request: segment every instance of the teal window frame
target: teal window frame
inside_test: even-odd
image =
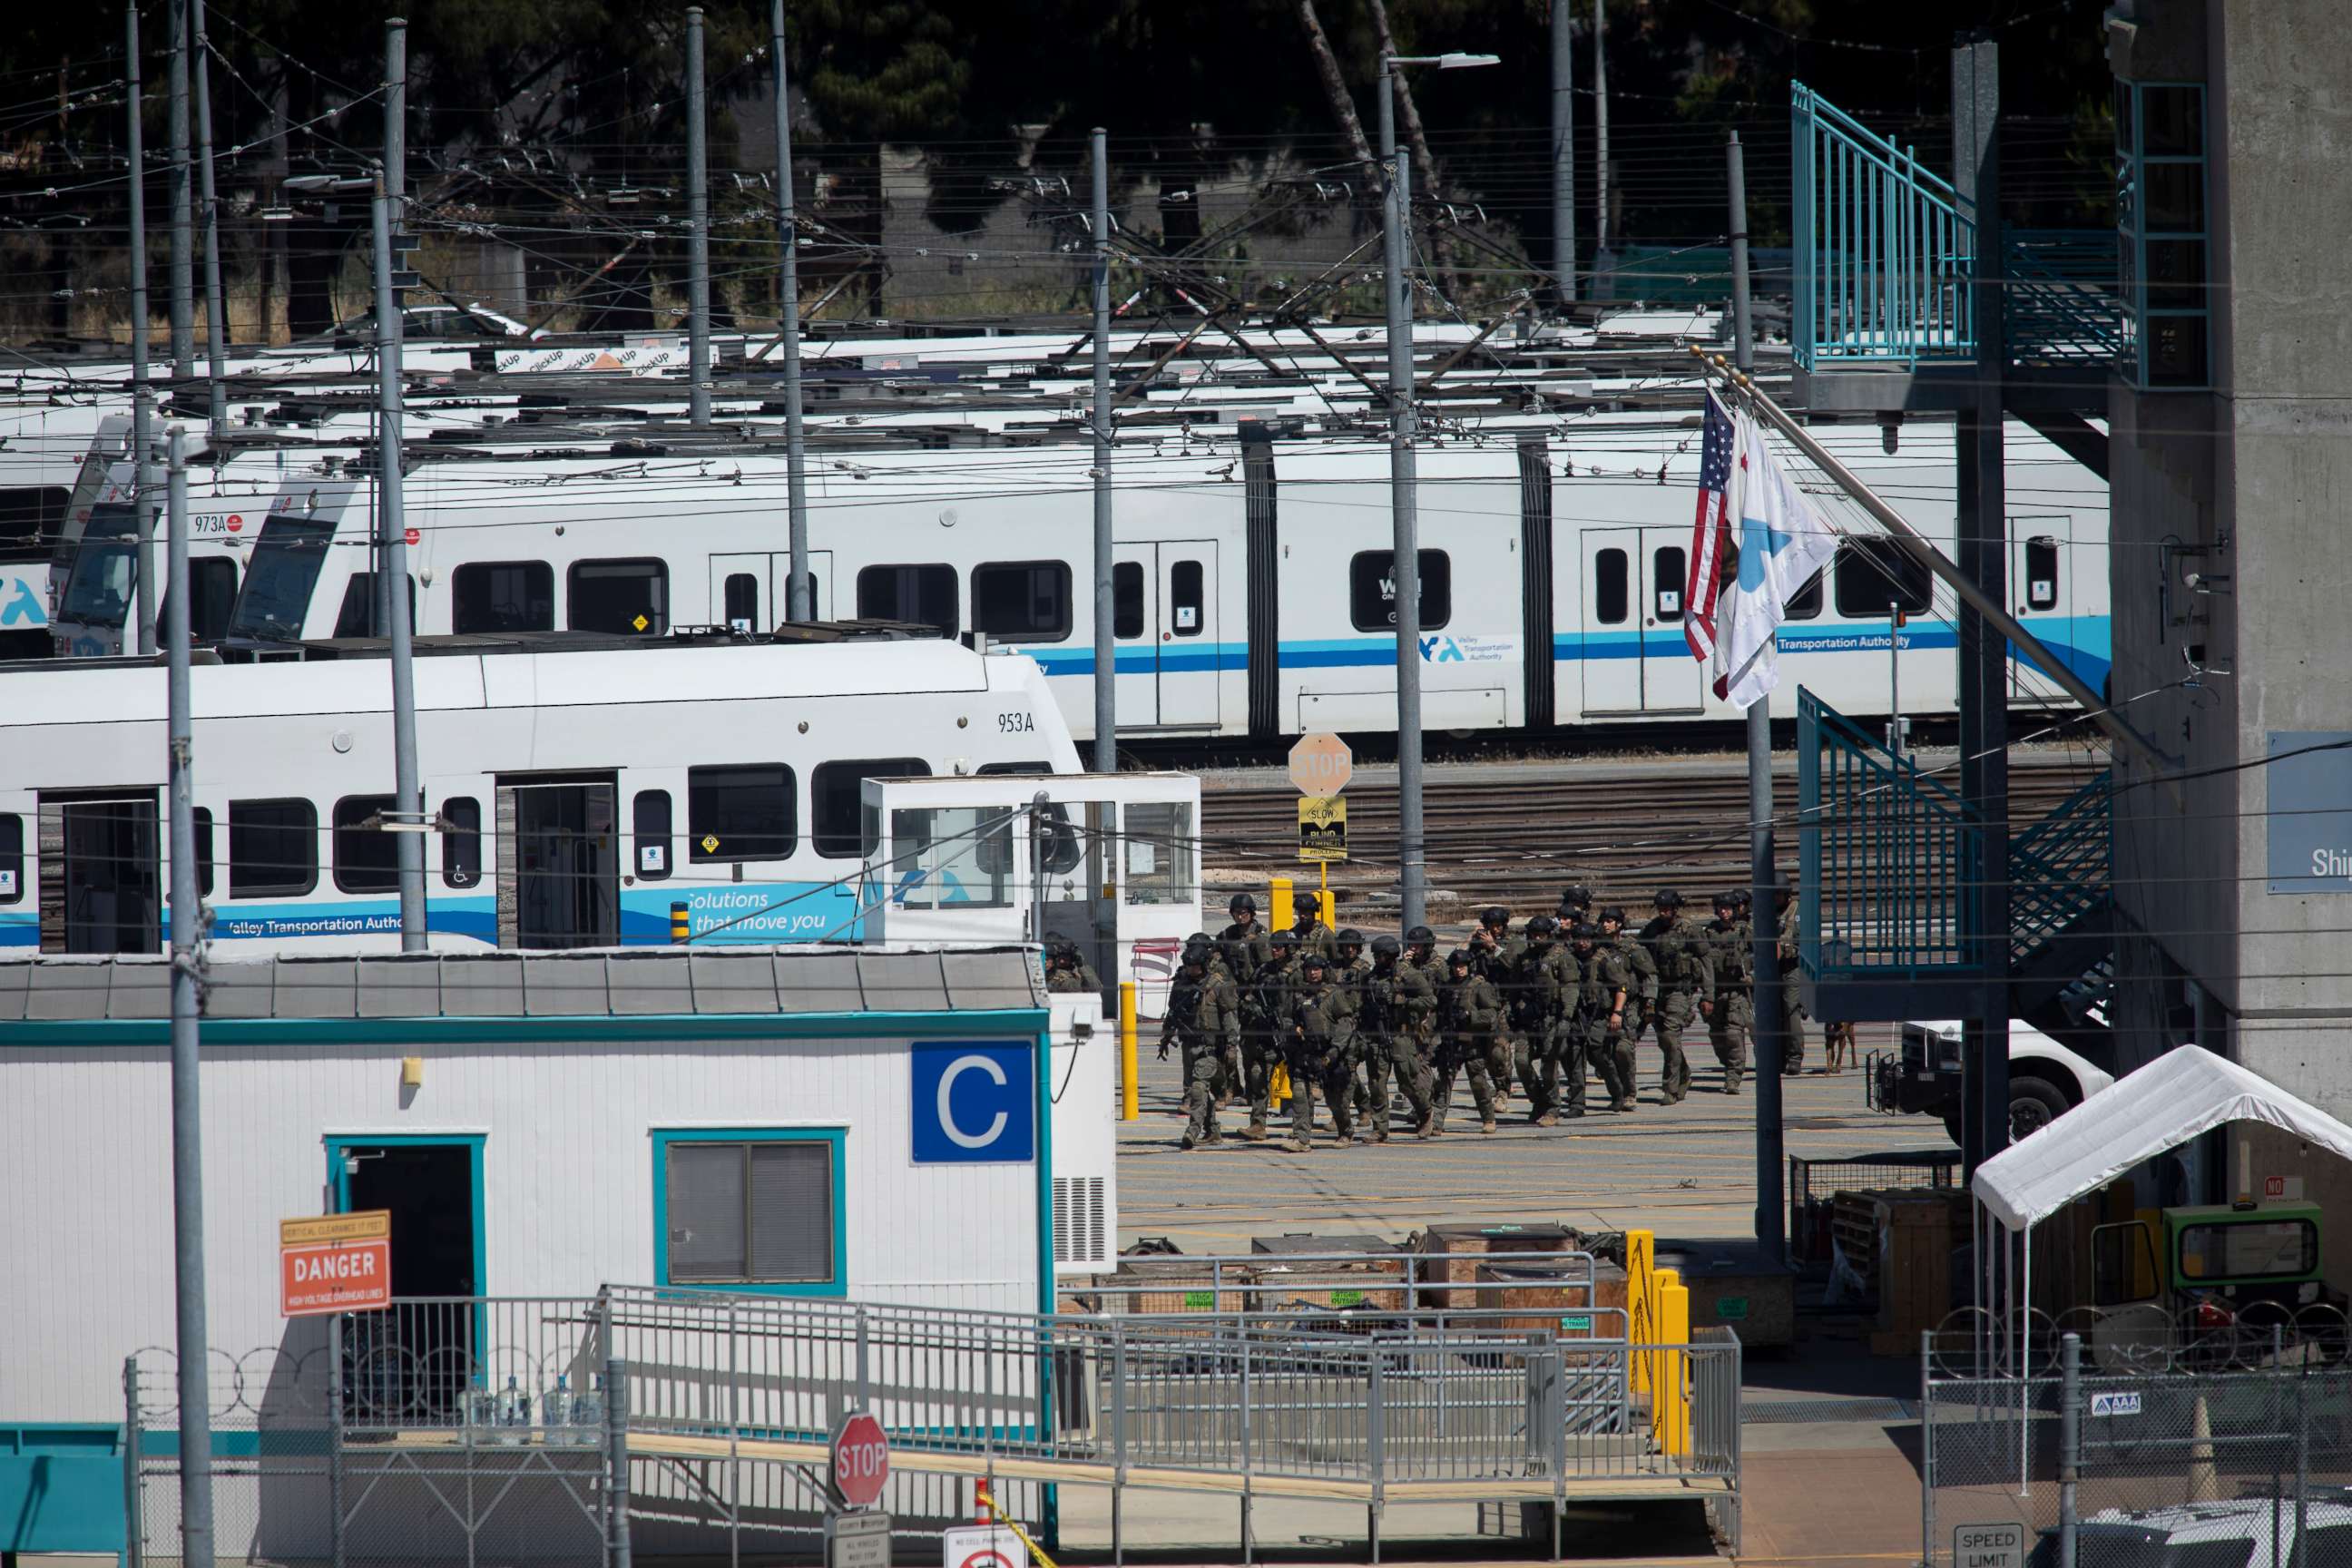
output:
[[[2189,81],[2117,80],[2117,222],[2122,292],[2133,339],[2121,367],[2127,381],[2139,391],[2210,391],[2212,373],[2212,259],[2209,129],[2205,84]],[[2146,224],[2145,170],[2157,167],[2194,167],[2200,189],[2199,207],[2204,221],[2197,227],[2150,230]],[[2202,305],[2149,307],[2147,258],[2150,243],[2195,244],[2200,249]],[[2196,100],[2196,153],[2148,154],[2146,150],[2146,94],[2151,89],[2191,92]],[[2168,321],[2196,321],[2202,331],[2203,363],[2193,381],[2153,381],[2150,371],[2150,323]]]
[[[792,1127],[651,1128],[654,1253],[654,1279],[663,1289],[780,1297],[840,1299],[847,1296],[851,1264],[846,1226],[846,1125],[817,1125]],[[669,1148],[678,1142],[734,1143],[805,1142],[822,1141],[830,1144],[833,1184],[831,1208],[833,1278],[826,1281],[775,1282],[714,1282],[674,1280],[670,1271],[667,1174]]]

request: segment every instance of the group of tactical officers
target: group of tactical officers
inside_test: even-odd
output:
[[[1757,996],[1748,897],[1734,890],[1717,895],[1711,922],[1685,915],[1681,893],[1661,889],[1649,921],[1634,928],[1619,907],[1595,909],[1591,889],[1570,887],[1556,916],[1537,914],[1516,932],[1507,909],[1486,908],[1465,945],[1439,957],[1428,926],[1373,938],[1324,923],[1316,894],[1298,894],[1293,928],[1269,931],[1247,893],[1230,900],[1231,923],[1213,938],[1198,932],[1186,943],[1164,1017],[1158,1055],[1181,1055],[1187,1150],[1221,1143],[1220,1110],[1238,1098],[1249,1108],[1244,1140],[1268,1140],[1276,1067],[1286,1072],[1291,1102],[1289,1148],[1309,1152],[1318,1098],[1327,1105],[1336,1142],[1390,1139],[1392,1095],[1402,1094],[1418,1136],[1442,1136],[1457,1079],[1466,1078],[1482,1133],[1493,1133],[1516,1086],[1532,1124],[1548,1127],[1588,1114],[1588,1073],[1598,1075],[1611,1112],[1636,1109],[1635,1042],[1652,1032],[1663,1057],[1659,1088],[1667,1105],[1686,1098],[1692,1083],[1684,1035],[1704,1026],[1720,1067],[1723,1093],[1738,1095],[1746,1073]],[[1784,887],[1777,932],[1778,970],[1761,994],[1785,1009],[1784,1073],[1801,1068],[1803,1036],[1794,982],[1794,915]],[[1049,955],[1048,983],[1066,989],[1096,989],[1093,974],[1066,943]]]

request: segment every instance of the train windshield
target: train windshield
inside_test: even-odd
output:
[[[227,629],[229,637],[283,641],[299,637],[306,622],[309,605],[334,531],[334,523],[273,515],[265,521]]]
[[[136,513],[133,506],[103,503],[91,509],[62,601],[60,620],[88,626],[119,626],[123,623],[136,577]]]

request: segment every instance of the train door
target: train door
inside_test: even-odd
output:
[[[782,622],[787,603],[791,558],[789,552],[761,552],[721,553],[709,557],[711,622],[740,631],[768,631]],[[820,621],[829,618],[832,612],[832,556],[829,551],[810,552],[810,570],[814,584],[813,616]]]
[[[2060,516],[2010,517],[2011,557],[2008,567],[2012,612],[2060,657],[2068,658],[2076,637],[2071,622],[2073,597],[2070,518]],[[2055,687],[2045,679],[2035,679],[2024,657],[2012,650],[2010,661],[2012,700],[2055,694]]]
[[[609,775],[602,778],[501,780],[497,788],[499,946],[509,949],[565,949],[618,944],[619,861],[615,783]]]
[[[1110,802],[1070,802],[1045,805],[1042,839],[1043,911],[1045,940],[1066,939],[1076,942],[1108,988],[1118,972],[1117,884],[1109,856],[1116,853],[1117,806]]]
[[[152,789],[101,798],[41,798],[38,809],[39,920],[42,952],[84,953],[155,952],[162,945],[163,893],[156,795]]]
[[[1586,715],[1635,713],[1643,709],[1643,663],[1638,610],[1643,605],[1641,580],[1642,530],[1625,528],[1585,531],[1581,536],[1582,608],[1581,666],[1583,688],[1582,710]]]
[[[1118,543],[1114,563],[1114,640],[1118,652],[1118,703],[1120,726],[1205,727],[1220,723],[1221,659],[1218,647],[1217,546],[1213,541]]]
[[[1642,628],[1643,710],[1653,713],[1685,713],[1701,710],[1708,678],[1706,668],[1693,658],[1682,633],[1687,572],[1688,529],[1643,528],[1642,596],[1639,605]]]

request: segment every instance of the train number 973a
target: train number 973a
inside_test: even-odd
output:
[[[1027,710],[999,713],[998,720],[1000,733],[1034,733],[1036,728],[1034,715]]]

